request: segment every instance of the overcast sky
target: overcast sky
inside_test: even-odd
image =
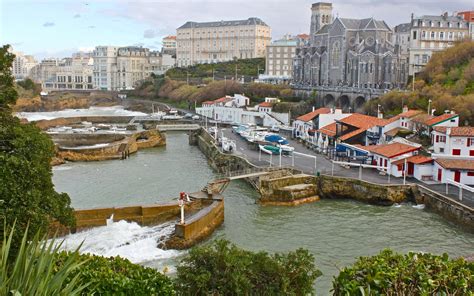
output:
[[[176,28],[188,21],[205,21],[246,19],[250,17],[259,17],[272,27],[272,39],[276,39],[287,33],[294,34],[309,32],[311,4],[316,1],[298,0],[277,1],[260,0],[131,0],[0,0],[0,44],[9,43],[16,50],[35,55],[39,59],[46,57],[60,57],[69,56],[72,52],[90,50],[97,45],[114,45],[118,46],[141,45],[156,50],[161,49],[161,37],[176,33]],[[386,21],[391,27],[400,23],[409,22],[411,13],[418,15],[432,14],[439,15],[446,11],[450,13],[466,10],[474,10],[474,0],[334,0],[333,5],[334,16],[350,18],[363,18],[372,17]]]

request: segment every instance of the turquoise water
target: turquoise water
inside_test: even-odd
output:
[[[256,205],[258,195],[245,181],[235,181],[225,190],[225,222],[210,239],[225,238],[244,248],[272,252],[285,252],[302,247],[307,249],[315,256],[317,265],[324,274],[315,284],[318,295],[329,295],[332,278],[340,268],[354,262],[357,257],[377,254],[382,248],[392,248],[400,252],[417,251],[440,253],[446,252],[452,256],[460,256],[474,253],[474,235],[466,232],[433,213],[413,208],[408,204],[397,207],[379,207],[351,201],[324,200],[311,204],[294,207],[273,207]],[[210,169],[205,158],[197,148],[188,145],[187,135],[180,133],[168,133],[167,138],[167,147],[140,151],[127,160],[86,163],[70,163],[55,169],[53,179],[57,190],[69,193],[76,208],[145,204],[177,198],[180,191],[197,191],[216,175]],[[156,249],[155,236],[149,233],[155,229],[121,224],[95,231],[89,247],[100,254],[116,254],[129,257],[136,262],[161,269],[165,266],[174,265],[184,253],[171,251],[163,253]],[[112,241],[117,240],[134,241],[125,248],[118,250],[120,244],[104,244],[103,240]],[[72,236],[68,240],[78,242],[88,235]]]

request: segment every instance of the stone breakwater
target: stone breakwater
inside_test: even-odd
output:
[[[426,208],[461,226],[474,233],[474,209],[460,203],[453,199],[440,194],[418,184],[400,185],[385,185],[372,183],[355,179],[323,175],[319,176],[306,175],[287,169],[262,176],[245,179],[258,190],[261,196],[258,202],[264,205],[298,205],[303,203],[316,201],[320,198],[331,199],[351,199],[370,204],[384,206],[389,206],[397,203],[410,202],[425,204]],[[239,171],[257,168],[247,160],[238,156],[222,153],[216,145],[214,140],[204,129],[190,133],[189,141],[191,145],[197,145],[208,160],[210,166],[217,171],[223,173],[231,171]]]
[[[72,145],[70,146],[64,146],[58,145],[56,155],[57,158],[69,161],[96,161],[116,159],[125,159],[131,154],[136,152],[141,149],[164,146],[166,145],[166,138],[164,134],[157,130],[148,130],[146,131],[138,132],[128,136],[120,135],[82,134],[84,135],[70,134],[56,135],[52,137],[54,141],[63,145]],[[104,143],[107,145],[93,146],[98,143]],[[93,145],[91,146],[85,146],[82,149],[80,145]]]

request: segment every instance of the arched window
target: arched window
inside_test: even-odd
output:
[[[340,46],[339,42],[335,42],[333,45],[332,56],[332,66],[335,67],[339,66],[340,54]]]

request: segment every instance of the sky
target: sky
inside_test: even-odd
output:
[[[34,55],[38,59],[49,57],[66,57],[77,51],[89,51],[98,45],[106,45],[123,46],[134,45],[147,47],[158,51],[161,47],[161,39],[165,36],[175,34],[178,27],[188,21],[211,21],[245,19],[252,17],[259,17],[271,27],[273,40],[287,34],[309,33],[311,3],[317,1],[298,0],[132,0],[0,0],[0,44],[10,44],[15,50]],[[466,10],[474,10],[474,0],[333,0],[334,16],[349,18],[365,18],[372,17],[385,21],[391,26],[410,21],[411,12],[417,15],[439,15],[446,11],[450,13]]]

